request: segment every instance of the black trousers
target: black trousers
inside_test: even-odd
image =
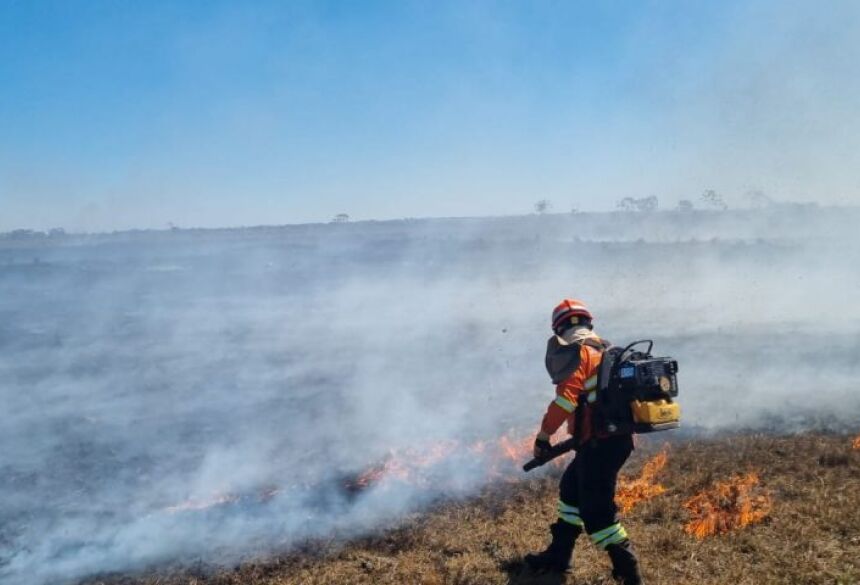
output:
[[[618,523],[617,510],[614,499],[618,473],[629,457],[633,449],[632,435],[625,435],[592,441],[579,449],[574,459],[565,470],[560,482],[559,519],[583,527],[599,547],[604,545],[603,540],[618,541],[627,534]]]

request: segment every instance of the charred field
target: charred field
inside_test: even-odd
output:
[[[624,470],[621,491],[640,478],[644,467],[664,452],[667,460],[648,480],[660,488],[634,503],[622,517],[641,557],[647,582],[657,584],[688,583],[739,584],[781,583],[852,584],[860,581],[860,449],[853,448],[851,434],[808,433],[799,435],[743,434],[707,439],[676,438],[668,443],[655,436],[642,439]],[[103,575],[83,581],[81,585],[138,585],[391,584],[410,583],[432,585],[533,584],[574,583],[595,585],[611,583],[607,558],[582,538],[577,545],[574,571],[566,576],[534,575],[520,563],[524,553],[543,548],[547,539],[546,526],[554,519],[558,469],[495,483],[472,498],[438,503],[367,536],[345,539],[335,538],[310,541],[288,551],[245,560],[225,569],[201,563],[156,567],[140,573]],[[693,516],[684,504],[722,483],[752,472],[759,478],[752,494],[740,494],[741,505],[727,493],[714,501],[716,512],[732,515],[751,502],[765,504],[747,526],[726,523],[716,534],[697,536],[687,529]]]

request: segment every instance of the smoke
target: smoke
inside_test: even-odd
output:
[[[168,561],[218,563],[289,546],[308,538],[352,535],[370,530],[441,497],[460,497],[496,480],[485,458],[455,446],[495,439],[509,431],[532,433],[554,392],[542,367],[549,311],[562,296],[582,297],[593,308],[600,333],[618,343],[654,337],[657,351],[679,358],[684,425],[692,431],[837,429],[856,424],[860,410],[857,394],[858,308],[856,210],[777,205],[762,211],[588,215],[371,223],[250,230],[160,232],[71,238],[52,244],[7,242],[0,249],[0,392],[5,409],[0,442],[0,575],[7,584],[55,583],[100,572],[133,570]],[[344,483],[395,452],[428,453],[438,444],[455,445],[419,483],[391,482],[354,493]],[[204,507],[221,497],[230,505]]]
[[[860,5],[839,1],[818,5],[800,1],[739,3],[730,10],[721,11],[714,28],[721,30],[714,47],[716,56],[706,64],[693,57],[664,52],[670,79],[658,92],[658,99],[672,103],[673,137],[682,147],[684,163],[671,176],[676,188],[704,182],[738,197],[748,190],[763,189],[789,199],[836,203],[858,202],[856,138],[860,121],[852,108],[860,95],[857,60],[860,55],[860,41],[852,32],[860,22]],[[693,55],[697,55],[702,43],[691,39]]]

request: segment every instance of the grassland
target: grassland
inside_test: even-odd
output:
[[[675,441],[669,448],[668,463],[654,479],[666,489],[663,493],[639,504],[623,519],[642,559],[647,584],[699,583],[744,585],[775,583],[846,585],[860,583],[860,450],[852,448],[852,437],[845,435],[808,434],[799,436],[743,435],[715,439]],[[88,584],[133,585],[232,585],[415,584],[431,585],[610,584],[608,560],[582,538],[577,546],[574,572],[566,576],[535,576],[522,566],[521,558],[527,552],[543,548],[554,513],[556,472],[491,487],[471,500],[444,503],[370,536],[345,542],[314,542],[295,550],[250,560],[231,568],[165,567],[137,575],[113,575],[89,580]],[[761,522],[721,535],[698,540],[683,530],[690,517],[683,505],[690,497],[731,476],[757,470],[760,491],[771,499],[770,513]],[[642,442],[623,472],[633,478],[661,446],[656,440]]]

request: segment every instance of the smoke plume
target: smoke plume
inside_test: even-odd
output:
[[[498,478],[487,459],[464,447],[512,433],[532,434],[554,391],[542,367],[551,307],[566,295],[584,299],[596,315],[596,330],[617,344],[644,337],[656,339],[656,352],[677,357],[685,431],[706,433],[745,429],[785,432],[856,425],[860,404],[856,391],[858,336],[857,210],[775,205],[762,211],[551,215],[500,219],[410,221],[211,231],[148,232],[4,243],[0,250],[0,392],[5,409],[0,442],[0,577],[7,584],[56,583],[102,572],[133,570],[168,561],[218,563],[269,550],[284,550],[306,538],[354,535],[370,530],[437,499],[465,496]],[[428,454],[443,443],[447,450],[418,482],[382,482],[357,492],[343,488],[353,478],[397,452]]]

